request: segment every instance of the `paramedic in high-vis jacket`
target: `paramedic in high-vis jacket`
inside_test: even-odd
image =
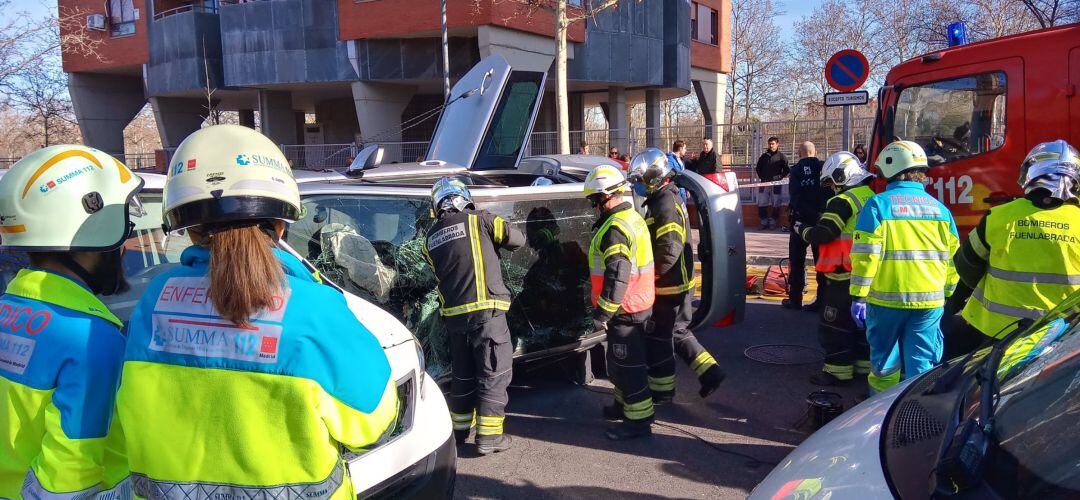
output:
[[[910,141],[896,141],[883,148],[875,164],[888,181],[886,190],[870,198],[860,213],[856,222],[850,258],[852,265],[850,291],[852,298],[851,315],[859,327],[865,323],[870,350],[871,372],[867,379],[872,393],[880,392],[897,383],[902,378],[910,378],[927,371],[940,362],[943,354],[943,337],[940,325],[945,301],[955,290],[959,279],[951,258],[960,246],[955,222],[950,211],[925,190],[928,167],[926,154],[918,144]]]
[[[225,498],[268,498],[287,492],[290,497],[312,499],[352,499],[356,496],[342,451],[362,451],[387,440],[395,426],[399,403],[388,360],[376,337],[352,313],[342,292],[323,284],[293,256],[274,248],[289,223],[301,218],[302,208],[297,186],[283,154],[272,141],[248,127],[217,125],[198,130],[181,143],[172,159],[186,167],[171,171],[165,185],[163,209],[167,230],[186,230],[193,244],[181,253],[180,264],[153,279],[131,317],[117,407],[126,438],[134,495],[146,498]]]
[[[128,214],[142,215],[135,197],[143,181],[110,155],[84,146],[59,145],[37,150],[12,166],[0,181],[0,246],[4,251],[28,253],[30,264],[9,283],[0,301],[0,415],[0,498],[91,498],[95,493],[115,498],[131,497],[122,436],[114,418],[114,397],[119,378],[124,347],[121,322],[96,296],[122,292],[126,287],[121,263],[124,243],[133,227]]]

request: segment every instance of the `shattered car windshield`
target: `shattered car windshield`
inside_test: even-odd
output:
[[[427,196],[379,196],[336,194],[305,197],[306,217],[289,227],[286,238],[289,244],[316,266],[325,277],[349,291],[378,305],[403,321],[424,345],[429,370],[436,378],[449,372],[449,344],[440,314],[435,276],[422,251],[427,230],[434,223]],[[511,308],[507,315],[518,355],[573,342],[589,332],[588,270],[585,255],[593,221],[585,199],[478,203],[478,207],[499,215],[527,234],[527,246],[510,254],[503,252],[502,269],[512,296]]]

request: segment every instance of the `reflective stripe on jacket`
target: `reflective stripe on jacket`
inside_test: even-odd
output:
[[[4,416],[0,428],[0,498],[83,498],[97,493],[116,494],[126,486],[127,468],[123,455],[122,438],[113,418],[116,386],[119,380],[124,346],[121,323],[91,291],[67,277],[43,270],[22,270],[8,285],[6,292],[0,299],[0,412]]]
[[[589,249],[589,260],[592,288],[591,295],[593,305],[610,315],[621,313],[636,313],[651,309],[655,299],[655,272],[649,230],[643,218],[632,207],[629,203],[623,203],[607,214],[601,221],[591,241]],[[624,293],[619,294],[616,287],[612,297],[605,296],[602,292],[605,288],[605,272],[621,258],[630,261],[629,272]],[[620,243],[609,245],[604,244],[606,233],[611,230],[615,230],[625,236],[626,244]]]
[[[958,278],[952,259],[959,246],[956,226],[952,215],[945,206],[926,192],[922,184],[909,181],[896,181],[888,184],[887,190],[870,198],[857,219],[851,253],[852,270],[850,292],[854,298],[865,298],[868,303],[886,307],[905,309],[929,309],[943,306],[946,298],[955,290]]]
[[[688,292],[693,289],[695,285],[692,248],[688,241],[690,230],[686,209],[678,193],[678,188],[673,184],[668,184],[644,200],[647,212],[645,221],[650,233],[656,278],[656,295],[675,295]]]
[[[434,270],[437,279],[441,307],[440,311],[443,316],[454,316],[484,310],[509,310],[511,295],[503,281],[499,256],[496,249],[502,248],[513,250],[525,244],[524,235],[501,218],[484,211],[467,210],[462,212],[446,214],[433,225],[427,234],[424,247],[425,255]]]
[[[999,337],[1008,333],[1006,326],[1020,318],[1037,319],[1080,288],[1080,208],[1075,204],[1065,204],[1053,209],[1037,208],[1031,201],[1022,198],[994,208],[986,215],[985,240],[974,230],[969,237],[968,243],[977,256],[988,262],[988,268],[969,299],[963,311],[964,318],[985,335]]]
[[[388,438],[396,420],[399,404],[386,355],[374,335],[353,315],[341,293],[318,283],[292,256],[274,251],[286,274],[286,286],[272,309],[253,315],[250,326],[238,326],[219,316],[208,296],[208,250],[194,245],[183,252],[180,265],[152,281],[130,319],[122,380],[117,399],[117,409],[125,431],[135,496],[176,499],[192,491],[192,497],[342,499],[356,497],[340,451],[365,449]]]
[[[850,215],[845,219],[835,212],[828,209],[821,215],[818,225],[831,224],[839,227],[841,231],[838,238],[820,245],[819,250],[819,256],[816,262],[815,269],[819,272],[825,273],[831,279],[842,281],[850,278],[851,264],[850,256],[856,222],[863,207],[874,194],[870,187],[863,185],[850,189],[839,194],[830,200],[827,207],[837,202],[842,202],[846,205]]]

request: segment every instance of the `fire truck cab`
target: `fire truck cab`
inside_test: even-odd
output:
[[[915,141],[924,147],[928,155],[932,184],[927,188],[952,210],[963,235],[977,224],[987,209],[1022,194],[1017,183],[1019,167],[1027,152],[1040,142],[1064,138],[1074,145],[1080,145],[1080,23],[947,48],[903,62],[889,72],[879,95],[879,106],[868,166],[872,165],[879,151],[891,141],[899,139]]]

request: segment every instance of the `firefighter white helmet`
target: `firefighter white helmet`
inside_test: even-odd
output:
[[[873,175],[866,171],[863,167],[861,163],[855,155],[846,151],[840,151],[829,156],[824,163],[821,172],[820,178],[822,182],[829,181],[839,187],[853,187],[862,183],[868,178],[874,177]]]
[[[627,190],[628,184],[620,168],[610,165],[605,164],[597,167],[590,172],[586,178],[584,185],[584,195],[587,197],[597,194],[613,195],[622,193]]]
[[[925,170],[929,168],[926,154],[923,148],[915,142],[909,141],[895,141],[884,148],[878,156],[875,166],[879,168],[886,179],[890,179],[906,171],[918,169]]]
[[[204,224],[223,225],[248,221],[271,219],[293,222],[302,217],[302,208],[297,185],[288,162],[281,150],[268,138],[253,129],[236,125],[215,125],[195,131],[183,141],[173,155],[163,195],[165,224],[170,231]]]
[[[108,251],[117,249],[126,240],[134,226],[130,220],[129,207],[139,207],[135,197],[144,181],[112,156],[98,150],[78,145],[56,145],[37,150],[14,164],[0,180],[0,246],[9,250],[32,251]]]

